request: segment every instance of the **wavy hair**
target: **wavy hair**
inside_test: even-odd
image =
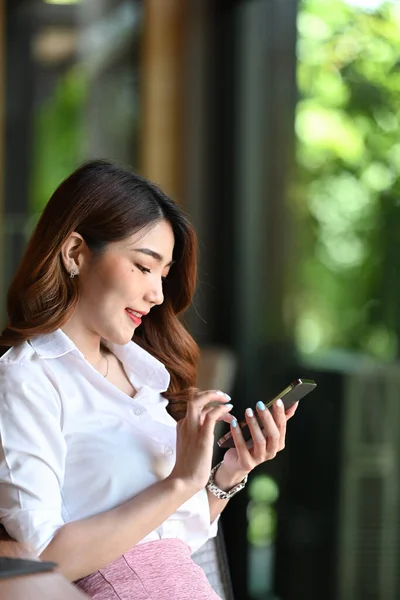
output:
[[[36,226],[7,294],[7,324],[0,337],[0,346],[10,347],[24,342],[34,336],[53,332],[67,322],[76,307],[79,295],[79,278],[70,279],[61,259],[61,249],[64,242],[73,231],[79,232],[94,255],[101,253],[109,243],[121,240],[163,219],[170,223],[175,236],[174,264],[164,284],[164,303],[154,307],[133,336],[133,340],[165,365],[171,377],[169,389],[163,394],[170,400],[169,413],[177,420],[186,414],[186,402],[192,398],[195,387],[199,352],[197,345],[182,323],[179,317],[190,304],[195,290],[197,275],[197,238],[193,228],[180,208],[156,186],[144,178],[107,161],[96,160],[85,163],[60,184],[48,202]]]

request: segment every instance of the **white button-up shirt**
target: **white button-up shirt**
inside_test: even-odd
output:
[[[160,395],[169,386],[169,375],[163,364],[133,342],[123,346],[109,344],[109,348],[123,364],[126,373],[137,393],[132,399],[112,384],[91,366],[73,343],[60,329],[10,349],[0,360],[0,520],[12,538],[30,544],[39,554],[48,545],[58,528],[71,521],[83,519],[112,508],[125,502],[170,473],[175,463],[176,423],[166,410],[168,401]],[[216,535],[217,523],[211,525],[207,491],[203,489],[186,502],[160,526],[144,538],[140,543],[166,538],[178,538],[186,542],[194,553],[209,537]]]

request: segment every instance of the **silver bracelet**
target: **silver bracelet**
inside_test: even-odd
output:
[[[223,460],[215,466],[211,471],[209,479],[206,488],[215,496],[220,499],[225,500],[230,500],[233,496],[244,488],[247,482],[248,476],[246,475],[242,481],[227,492],[222,490],[215,484],[214,477],[215,473],[222,464]]]

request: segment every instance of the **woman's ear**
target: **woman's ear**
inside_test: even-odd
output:
[[[71,277],[78,275],[88,257],[88,253],[89,251],[82,236],[76,232],[72,232],[64,242],[61,249],[61,256],[64,267]]]

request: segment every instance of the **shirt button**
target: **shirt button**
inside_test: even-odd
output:
[[[165,447],[164,451],[166,455],[172,455],[173,453],[173,449],[170,447]]]
[[[137,409],[134,409],[134,414],[137,416],[141,416],[143,411],[139,408],[135,408]]]

